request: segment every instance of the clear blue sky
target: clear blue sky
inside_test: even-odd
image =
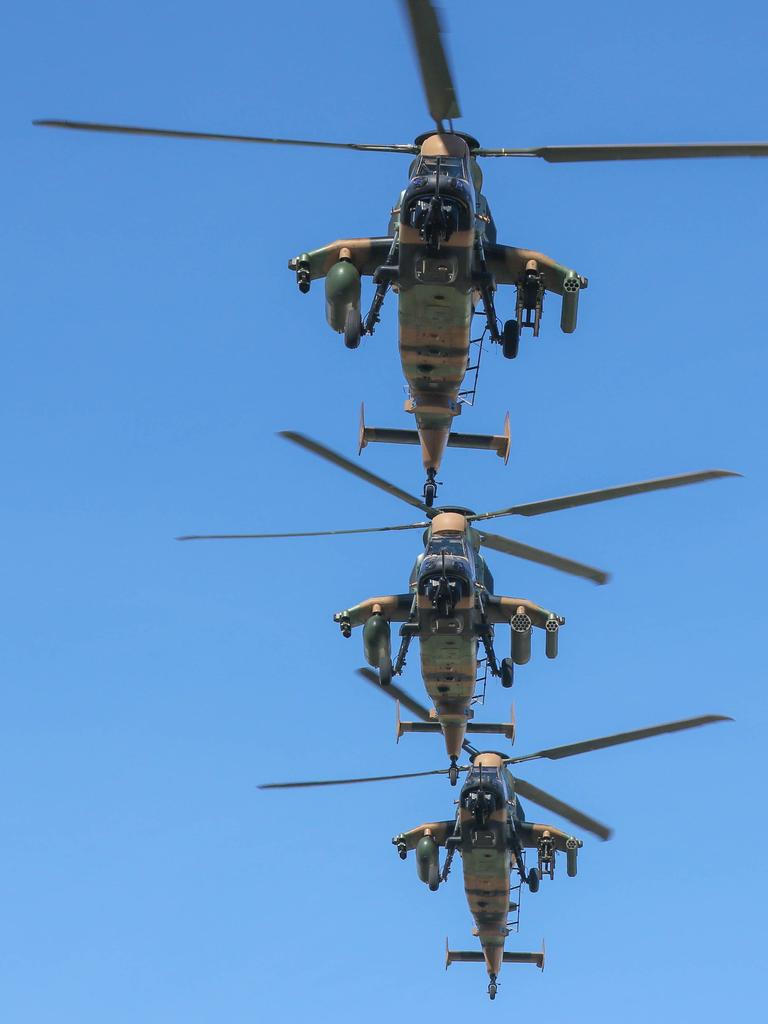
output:
[[[517,678],[518,751],[705,712],[733,714],[736,723],[527,770],[527,777],[616,827],[611,844],[586,839],[578,880],[558,877],[524,902],[521,933],[510,948],[548,947],[546,971],[505,969],[498,1001],[488,1005],[481,969],[441,966],[444,936],[458,949],[473,944],[458,869],[439,894],[430,894],[389,844],[393,833],[451,813],[453,794],[442,779],[308,794],[259,794],[254,784],[280,778],[418,770],[444,763],[439,740],[411,736],[395,747],[393,709],[354,677],[361,641],[340,639],[331,613],[370,594],[402,591],[418,541],[413,535],[256,545],[175,545],[178,532],[301,529],[409,521],[409,509],[289,448],[274,432],[299,428],[353,455],[360,399],[374,424],[406,427],[391,301],[377,336],[350,354],[324,324],[322,287],[300,297],[286,259],[340,236],[381,234],[408,167],[404,158],[57,133],[30,127],[32,117],[64,117],[200,129],[377,142],[408,141],[429,126],[397,3],[330,3],[30,2],[7,7],[2,18],[3,192],[0,412],[3,450],[0,771],[0,1016],[20,1024],[143,1024],[321,1020],[385,1022],[408,1013],[549,1016],[584,1022],[683,1020],[718,1022],[763,1002],[766,680],[764,661],[767,161],[563,166],[527,161],[486,162],[486,188],[504,242],[541,249],[590,277],[576,335],[559,334],[557,302],[549,302],[538,343],[526,336],[515,364],[489,350],[476,407],[463,417],[462,430],[496,431],[510,409],[514,443],[509,467],[486,453],[450,452],[442,498],[483,508],[686,470],[726,466],[745,478],[508,524],[509,534],[615,571],[605,589],[496,555],[491,562],[500,592],[528,596],[568,616],[557,663],[538,656]],[[518,3],[444,1],[465,127],[488,145],[766,139],[766,7],[756,3],[549,3],[538,20]],[[415,450],[379,447],[364,452],[365,465],[413,489],[422,481]],[[504,717],[509,695],[491,687],[486,717]],[[404,684],[421,693],[413,657]],[[498,296],[500,314],[511,315],[512,293]]]

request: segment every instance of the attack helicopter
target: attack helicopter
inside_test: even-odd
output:
[[[409,144],[370,144],[260,137],[52,119],[33,122],[47,127],[161,137],[311,147],[412,155],[408,183],[393,207],[386,237],[341,238],[319,249],[304,252],[289,261],[301,292],[308,293],[312,281],[325,278],[326,316],[331,328],[343,334],[347,348],[357,348],[363,335],[373,335],[389,288],[398,295],[399,351],[409,391],[405,409],[415,417],[416,431],[360,426],[360,449],[371,442],[420,444],[425,473],[424,503],[432,507],[437,493],[437,474],[447,445],[493,450],[507,461],[510,444],[508,423],[501,435],[480,435],[452,432],[452,426],[473,389],[461,390],[470,363],[471,325],[476,309],[486,324],[484,332],[511,359],[517,355],[521,328],[528,328],[538,337],[546,292],[562,296],[560,330],[570,334],[576,329],[579,293],[588,286],[587,277],[539,252],[497,243],[497,232],[483,188],[479,158],[536,158],[558,163],[768,155],[768,142],[733,143],[547,146],[531,148],[487,148],[471,135],[453,128],[461,113],[436,11],[430,0],[403,0],[433,127]],[[516,288],[515,317],[501,325],[495,309],[495,291],[506,284]],[[361,316],[361,277],[371,277],[376,290],[368,313]]]
[[[398,732],[429,731],[443,734],[451,766],[447,769],[452,786],[458,782],[457,761],[467,732],[499,733],[510,739],[514,736],[514,723],[472,723],[477,682],[479,644],[485,651],[484,667],[506,687],[513,685],[515,665],[525,665],[530,658],[533,628],[544,631],[546,657],[557,657],[559,632],[566,618],[525,598],[496,595],[493,577],[480,551],[482,547],[547,566],[603,585],[609,578],[605,571],[485,530],[486,520],[513,515],[531,516],[657,490],[677,487],[738,474],[722,470],[709,470],[638,482],[480,513],[464,508],[435,508],[316,441],[296,432],[283,432],[281,437],[424,512],[427,521],[382,527],[290,533],[185,535],[178,540],[266,539],[329,536],[420,529],[424,531],[424,549],[414,561],[407,593],[373,597],[333,615],[345,639],[355,627],[362,626],[364,654],[369,665],[377,670],[381,686],[391,685],[393,676],[402,674],[411,641],[419,638],[422,678],[435,709],[430,723],[398,723]],[[495,627],[508,624],[512,630],[510,656],[499,661],[494,646]],[[391,623],[400,623],[400,646],[393,663],[391,648]]]
[[[480,941],[481,950],[450,950],[446,941],[446,968],[455,962],[484,963],[489,977],[488,995],[495,1000],[501,966],[508,963],[529,964],[544,968],[544,950],[536,952],[504,951],[505,941],[510,932],[518,930],[522,886],[535,894],[544,876],[554,879],[557,853],[565,853],[567,876],[576,877],[581,839],[552,825],[529,822],[519,799],[526,799],[605,841],[613,835],[610,828],[511,772],[512,765],[539,759],[557,760],[596,750],[732,719],[718,715],[706,715],[537,751],[527,755],[508,757],[493,751],[480,752],[465,741],[470,763],[457,769],[467,775],[460,791],[455,818],[425,823],[393,837],[392,842],[403,860],[414,851],[418,878],[434,892],[447,880],[456,851],[461,855],[466,899],[475,922],[473,933]],[[446,773],[448,769],[360,778],[266,784],[259,789],[306,788],[421,777]],[[428,711],[406,694],[406,699],[420,717],[428,717]],[[526,870],[525,850],[535,851],[536,865]],[[440,848],[447,851],[441,868]]]

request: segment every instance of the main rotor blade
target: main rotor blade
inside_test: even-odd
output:
[[[613,833],[610,828],[541,789],[514,775],[514,786],[516,794],[560,816],[578,827],[595,834],[604,841],[608,840]]]
[[[411,524],[366,528],[319,531],[275,533],[212,534],[202,535],[185,535],[174,538],[178,541],[207,540],[223,540],[296,538],[330,536],[361,534],[379,532],[399,531],[423,528],[428,527],[428,523]]]
[[[83,131],[202,140],[325,148],[378,152],[391,152],[407,154],[417,154],[420,148],[412,144],[385,145],[336,142],[320,140],[307,140],[261,137],[220,133],[214,133],[86,122],[67,120],[44,119],[32,121],[33,125]]]
[[[396,685],[391,683],[386,686],[382,686],[375,671],[364,667],[356,670],[358,675],[370,683],[380,692],[397,701],[422,721],[429,722],[434,721],[430,717],[428,710],[403,690]]]
[[[264,784],[257,786],[257,788],[263,790],[295,788],[319,787],[352,784],[387,781],[436,775],[447,774],[450,769],[437,769],[437,770],[370,777],[312,781],[306,781]],[[467,770],[462,766],[459,770]]]
[[[278,435],[300,446],[344,470],[395,497],[421,510],[431,518],[438,513],[439,509],[432,509],[419,499],[393,484],[374,474],[329,448],[303,434],[291,431],[281,431]]]
[[[461,115],[447,58],[441,37],[443,33],[437,12],[430,0],[405,0],[404,4],[409,21],[422,79],[426,95],[429,111],[439,128],[442,121],[460,117]]]
[[[709,470],[680,474],[585,492],[513,506],[492,512],[467,517],[474,521],[478,521],[511,515],[518,515],[530,517],[570,508],[602,502],[637,494],[689,485],[725,477],[741,477],[739,473],[723,470]]]
[[[592,162],[694,158],[731,157],[768,157],[768,142],[737,142],[733,143],[682,143],[617,145],[549,146],[524,149],[493,149],[481,147],[474,151],[474,156],[493,157],[537,157],[551,163]]]
[[[609,574],[602,570],[522,543],[499,535],[480,531],[482,545],[497,551],[553,568],[566,573],[588,579],[600,585],[607,583],[610,578]]]
[[[718,715],[707,715],[694,718],[686,719],[584,741],[572,744],[549,748],[527,755],[505,759],[505,763],[516,764],[542,758],[555,760],[609,747],[628,743],[663,734],[681,731],[719,722],[732,721],[731,717]]]

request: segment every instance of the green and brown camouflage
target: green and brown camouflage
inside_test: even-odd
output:
[[[479,939],[480,950],[450,950],[446,942],[446,967],[455,962],[484,963],[489,978],[488,991],[492,999],[496,997],[498,975],[504,963],[544,965],[544,951],[533,952],[505,951],[506,938],[518,928],[523,886],[536,893],[544,876],[554,880],[558,854],[565,854],[567,876],[576,877],[582,840],[554,825],[527,821],[519,798],[530,801],[605,841],[612,833],[606,825],[512,773],[512,766],[541,759],[556,760],[729,720],[722,715],[704,715],[538,750],[532,753],[507,757],[492,751],[482,752],[465,743],[471,762],[456,769],[466,773],[454,819],[431,821],[396,835],[392,840],[402,860],[414,851],[418,878],[434,892],[447,880],[456,852],[461,856],[466,900],[474,920],[473,934]],[[297,789],[389,781],[447,774],[450,768],[396,774],[267,784],[259,789]],[[429,717],[426,709],[402,690],[375,687],[402,703],[423,720]],[[533,851],[537,862],[526,871],[526,851]],[[444,862],[440,865],[440,848],[447,850]]]
[[[404,411],[415,415],[416,431],[361,427],[360,448],[371,442],[419,443],[427,476],[425,498],[431,506],[436,492],[435,478],[463,401],[462,387],[469,364],[473,317],[481,302],[491,339],[502,343],[492,299],[497,286],[509,284],[518,288],[517,319],[505,327],[505,355],[516,355],[520,322],[538,332],[544,293],[550,291],[564,296],[560,327],[569,334],[575,329],[578,291],[587,286],[587,279],[536,251],[495,244],[496,231],[487,200],[481,191],[482,174],[465,135],[438,131],[420,139],[419,157],[412,164],[409,183],[394,207],[387,238],[342,239],[322,248],[301,254],[288,261],[303,292],[308,291],[311,281],[326,278],[326,316],[331,328],[344,335],[348,347],[357,347],[362,333],[373,333],[383,298],[389,286],[398,296],[399,352],[409,394]],[[495,450],[507,461],[510,446],[497,436],[462,434],[461,446]],[[364,321],[361,316],[359,278],[371,276],[378,285],[374,305]],[[349,278],[356,271],[355,286],[350,289]]]
[[[528,963],[544,968],[544,953],[505,952],[505,942],[511,931],[517,931],[521,896],[525,884],[535,894],[544,876],[554,880],[557,854],[565,855],[567,877],[576,877],[582,840],[553,825],[527,821],[519,797],[551,810],[604,840],[611,838],[610,828],[513,774],[509,766],[542,757],[555,760],[668,733],[682,731],[731,719],[716,715],[706,715],[544,750],[518,757],[507,757],[495,752],[479,752],[468,746],[473,756],[460,795],[455,820],[426,823],[392,838],[401,859],[429,838],[432,863],[429,878],[419,869],[419,876],[433,891],[448,877],[453,857],[458,850],[462,861],[465,896],[474,921],[473,935],[479,939],[481,951],[450,951],[446,945],[446,968],[453,962],[484,962],[489,978],[489,995],[494,999],[498,975],[503,963]],[[525,851],[535,851],[536,865],[526,871]],[[440,870],[439,847],[447,849],[446,861]]]
[[[534,250],[500,245],[488,202],[482,191],[483,178],[478,159],[490,158],[540,159],[554,164],[704,158],[767,157],[767,142],[644,144],[486,147],[470,134],[453,130],[461,113],[438,14],[430,0],[404,0],[403,4],[433,128],[408,143],[368,143],[271,137],[56,119],[36,120],[34,124],[69,130],[139,136],[406,155],[413,158],[407,185],[396,202],[385,237],[340,239],[320,249],[299,254],[288,262],[302,292],[308,291],[312,280],[326,278],[326,314],[332,329],[342,332],[348,348],[358,347],[362,335],[373,333],[388,288],[399,294],[399,340],[401,360],[410,393],[406,408],[415,417],[416,431],[371,428],[361,443],[394,441],[420,445],[427,478],[424,489],[425,502],[432,506],[437,492],[436,473],[451,437],[454,420],[474,391],[474,384],[464,387],[474,312],[482,312],[491,341],[500,343],[507,358],[516,357],[521,329],[530,328],[538,336],[546,292],[562,296],[560,329],[569,334],[576,329],[579,294],[588,284],[586,277]],[[516,286],[515,315],[500,332],[494,297],[498,287]],[[463,434],[462,446],[497,451],[506,458],[510,446],[500,450],[493,436]],[[360,311],[360,278],[369,276],[377,286],[373,301],[364,320]]]
[[[390,684],[393,672],[401,673],[410,641],[419,639],[421,675],[428,695],[434,703],[433,721],[411,729],[398,721],[398,734],[408,731],[442,731],[450,761],[456,762],[472,719],[480,659],[478,645],[482,642],[490,670],[510,686],[514,661],[523,665],[530,655],[530,639],[533,628],[544,630],[547,639],[547,654],[551,659],[558,653],[550,638],[555,637],[566,619],[527,599],[494,594],[492,577],[480,550],[480,534],[470,526],[464,514],[457,511],[441,511],[434,516],[425,532],[425,550],[417,558],[410,577],[408,594],[375,596],[333,615],[346,637],[356,626],[363,626],[364,653],[368,664],[379,672],[382,684]],[[511,626],[511,655],[499,668],[493,646],[495,626]],[[393,668],[391,658],[390,623],[402,623],[402,644]],[[513,731],[511,723],[498,723],[495,730],[508,737]],[[528,649],[520,653],[520,635],[525,637]]]
[[[514,790],[514,779],[505,766],[505,759],[496,752],[476,753],[460,795],[457,815],[454,820],[426,823],[394,837],[392,841],[403,859],[410,850],[418,850],[427,837],[435,850],[431,879],[418,875],[434,889],[447,877],[447,870],[440,871],[437,849],[447,847],[451,858],[458,850],[462,863],[465,896],[474,921],[473,935],[479,939],[481,953],[447,950],[446,966],[455,961],[484,962],[489,978],[489,992],[495,996],[497,978],[505,961],[505,943],[510,931],[510,913],[516,923],[518,918],[521,886],[512,882],[513,872],[525,877],[524,849],[529,848],[546,854],[543,866],[547,873],[554,874],[554,851],[578,851],[582,841],[554,826],[527,823]],[[505,962],[529,962],[543,968],[543,954],[517,953],[509,957]],[[542,867],[541,862],[533,871],[539,879]]]
[[[406,593],[373,596],[333,615],[345,637],[350,637],[354,627],[362,626],[365,658],[384,686],[391,686],[392,677],[402,673],[411,640],[419,638],[422,680],[435,708],[416,723],[398,721],[398,736],[406,732],[442,732],[452,763],[450,781],[457,782],[455,763],[467,733],[494,731],[511,739],[514,732],[513,723],[474,723],[473,703],[477,700],[478,664],[508,687],[513,683],[514,669],[529,662],[533,630],[544,631],[546,657],[557,657],[559,632],[566,619],[529,599],[495,594],[493,579],[480,547],[547,566],[603,585],[609,578],[605,571],[486,530],[486,524],[494,518],[516,515],[529,517],[649,492],[713,480],[734,474],[721,470],[706,470],[594,490],[477,513],[462,508],[430,508],[424,501],[317,441],[297,432],[282,432],[284,438],[427,515],[426,521],[385,526],[283,533],[185,535],[184,540],[309,538],[423,529],[424,549],[415,560]],[[501,625],[511,626],[510,655],[498,662],[494,646],[495,628]],[[392,660],[391,624],[400,624],[400,646]]]

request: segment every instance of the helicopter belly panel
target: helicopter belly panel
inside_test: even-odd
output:
[[[404,408],[415,415],[421,443],[423,463],[426,469],[437,469],[441,463],[454,417],[460,413],[461,407],[458,398],[468,362],[471,320],[473,310],[472,293],[458,290],[454,285],[439,286],[420,284],[399,293],[399,347],[402,366],[408,385],[409,396]]]
[[[452,286],[418,285],[399,294],[399,347],[403,370],[417,408],[412,411],[418,412],[418,405],[422,404],[426,413],[429,397],[455,400],[466,370],[472,312],[472,296],[470,292],[459,292]]]
[[[462,815],[462,854],[465,894],[490,971],[497,973],[500,969],[507,930],[507,919],[509,910],[511,855],[503,838],[503,822],[491,819],[483,826],[476,825]]]
[[[442,703],[449,701],[468,701],[473,697],[476,680],[477,658],[477,640],[470,635],[436,633],[426,638],[422,635],[420,646],[422,674],[427,691],[434,701]]]
[[[507,850],[487,849],[463,850],[465,892],[472,912],[476,918],[488,918],[492,913],[506,916],[509,900],[509,876],[511,864],[510,854]]]

